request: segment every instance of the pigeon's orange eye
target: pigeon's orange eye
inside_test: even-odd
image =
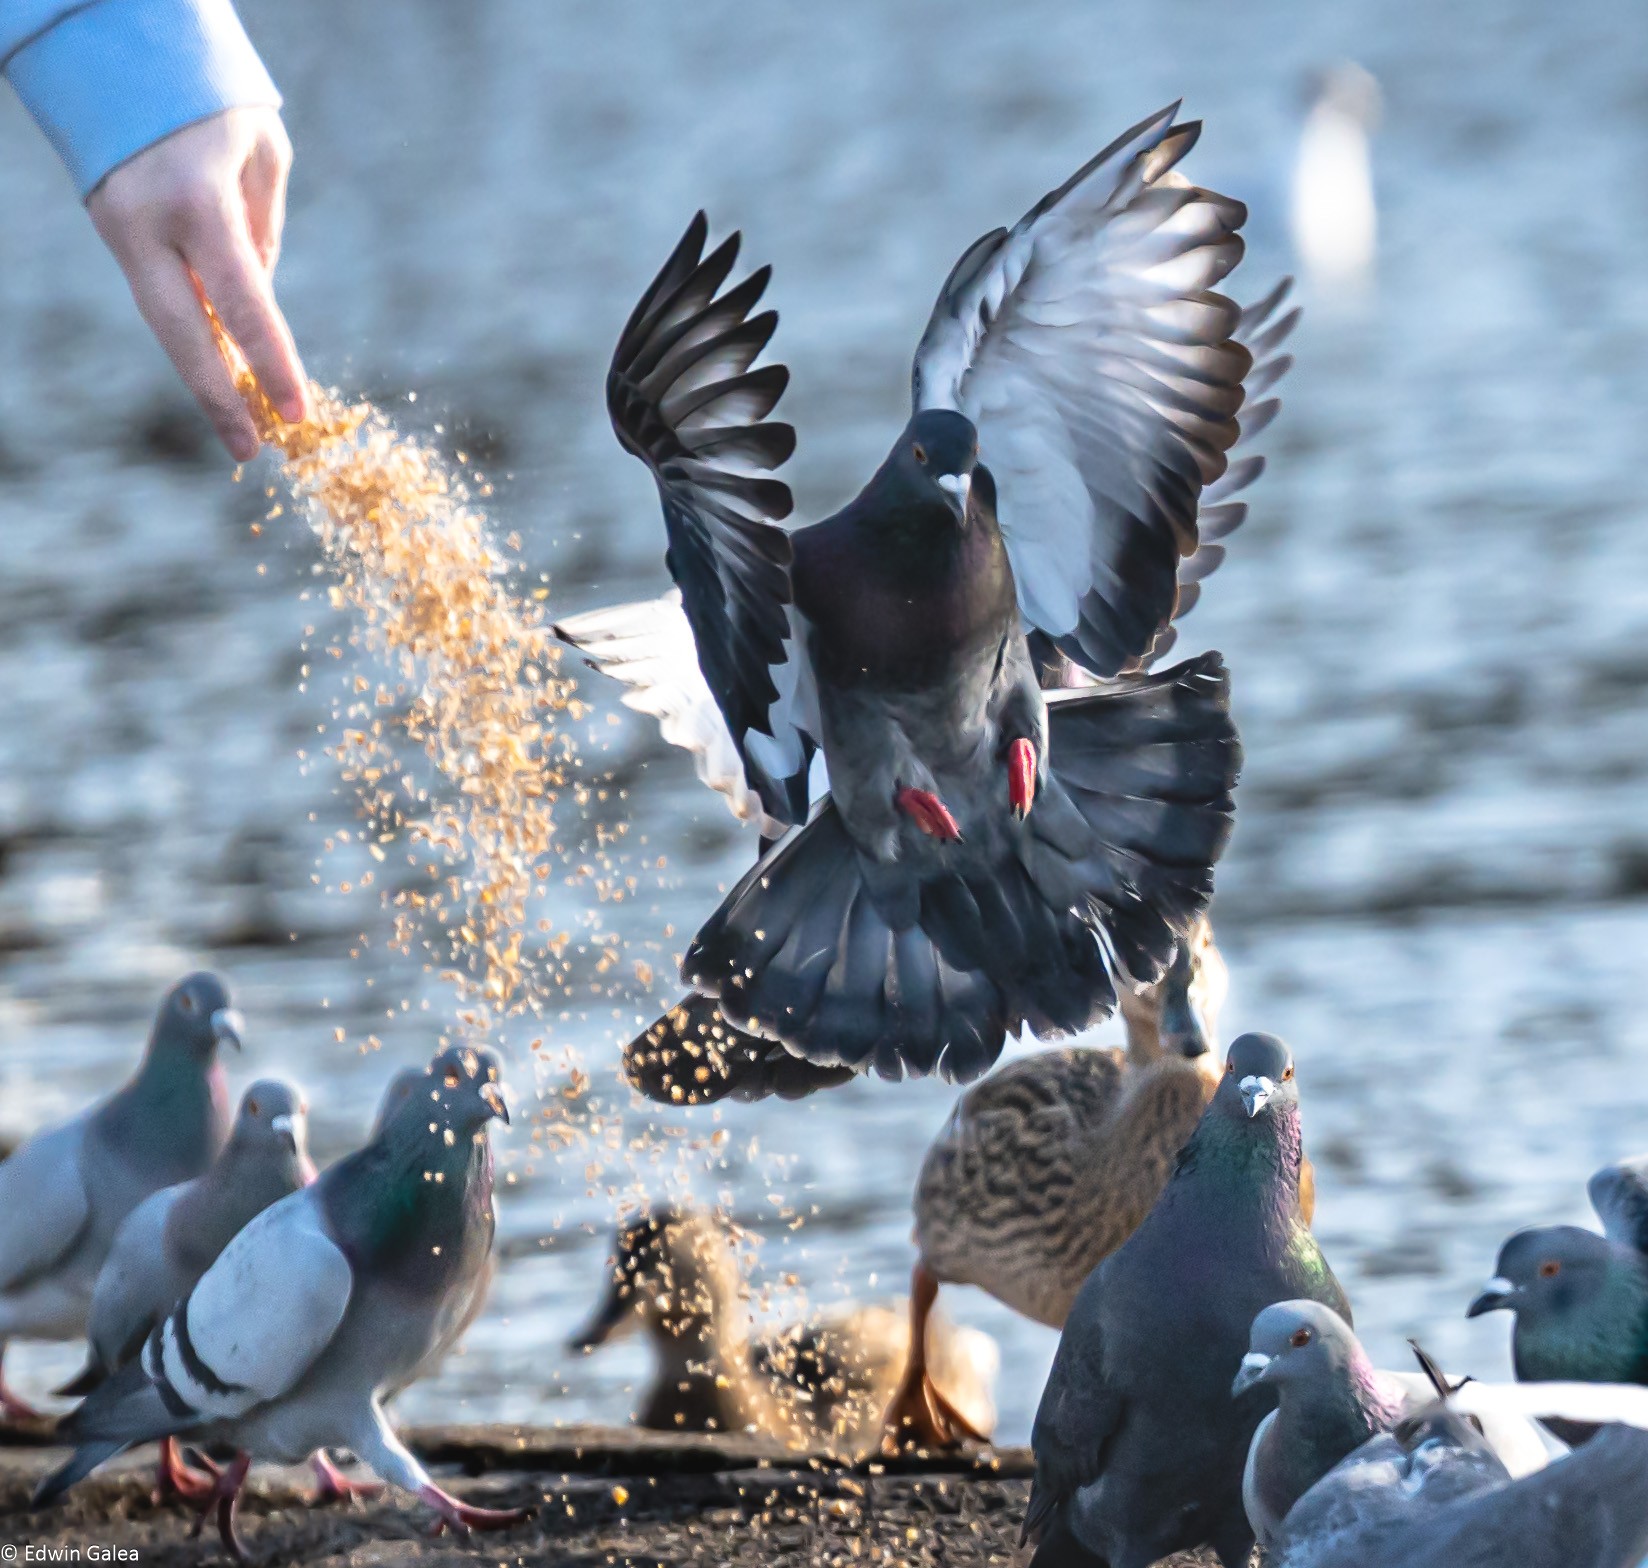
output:
[[[259,1114],[259,1108],[258,1103],[254,1100],[249,1100],[246,1104],[246,1110],[248,1114],[255,1117]]]
[[[1538,1273],[1543,1278],[1553,1278],[1561,1272],[1561,1263],[1555,1260],[1547,1260],[1540,1265]]]
[[[1311,1333],[1308,1328],[1302,1327],[1295,1330],[1290,1339],[1290,1344],[1296,1348],[1301,1348],[1309,1344],[1311,1339]]]
[[[918,464],[926,465],[928,457],[926,449],[919,443],[915,443],[912,448],[912,454]]]
[[[179,1000],[180,1009],[186,1014],[193,1014],[196,1010],[197,1004],[192,994],[185,992],[180,995]]]
[[[1295,1070],[1291,1063],[1285,1070],[1282,1076],[1283,1082],[1293,1080]]]
[[[1232,1075],[1234,1072],[1234,1062],[1231,1060],[1227,1060],[1225,1071],[1225,1075]]]

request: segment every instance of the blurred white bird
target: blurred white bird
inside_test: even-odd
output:
[[[1303,123],[1293,169],[1290,202],[1290,225],[1295,253],[1309,286],[1311,305],[1353,302],[1367,292],[1373,278],[1377,244],[1377,208],[1373,185],[1369,138],[1380,118],[1381,94],[1375,78],[1360,65],[1345,61],[1312,76],[1311,104]]]

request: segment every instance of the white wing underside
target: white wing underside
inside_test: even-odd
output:
[[[664,740],[691,753],[698,778],[723,797],[736,819],[756,824],[764,835],[777,838],[790,826],[767,815],[756,792],[749,786],[741,757],[699,666],[696,647],[677,589],[658,599],[603,608],[561,620],[557,629],[596,669],[627,687],[623,705],[657,719]],[[801,765],[801,732],[818,733],[816,695],[793,607],[788,661],[770,669],[779,697],[768,712],[774,734],[747,733],[744,744],[756,764],[778,779],[790,775]]]
[[[195,1375],[180,1347],[176,1312],[162,1328],[159,1349],[166,1380],[197,1412],[215,1419],[232,1418],[290,1391],[330,1343],[348,1307],[354,1277],[346,1258],[325,1231],[312,1189],[306,1189],[264,1210],[237,1235],[195,1287],[181,1310],[195,1358],[210,1372],[210,1382]],[[153,1376],[153,1341],[144,1356]]]

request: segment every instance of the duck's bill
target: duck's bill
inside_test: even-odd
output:
[[[568,1340],[568,1349],[575,1351],[591,1351],[632,1331],[639,1321],[631,1298],[614,1287],[609,1287],[605,1297],[590,1320]]]

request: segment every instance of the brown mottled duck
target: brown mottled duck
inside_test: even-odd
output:
[[[729,1224],[706,1213],[659,1207],[619,1228],[608,1291],[591,1320],[572,1343],[589,1351],[636,1327],[646,1332],[656,1359],[655,1374],[634,1416],[637,1424],[653,1430],[741,1432],[771,1436],[791,1447],[853,1455],[875,1448],[882,1414],[907,1359],[910,1316],[902,1303],[841,1308],[764,1334],[753,1330],[749,1287]],[[934,1318],[928,1324],[931,1376],[972,1432],[986,1434],[994,1422],[992,1387],[999,1356],[989,1336]]]
[[[1044,1051],[1008,1062],[964,1094],[924,1157],[913,1200],[918,1258],[912,1273],[910,1359],[885,1416],[883,1446],[951,1447],[970,1434],[928,1375],[924,1354],[926,1318],[942,1284],[974,1284],[1022,1315],[1054,1328],[1062,1327],[1072,1301],[1091,1270],[1127,1238],[1152,1208],[1219,1081],[1220,1064],[1210,1044],[1229,981],[1206,918],[1199,921],[1161,982],[1136,994],[1123,993],[1126,1050],[1076,1047]],[[1301,1196],[1307,1221],[1314,1207],[1313,1178],[1307,1161]]]

